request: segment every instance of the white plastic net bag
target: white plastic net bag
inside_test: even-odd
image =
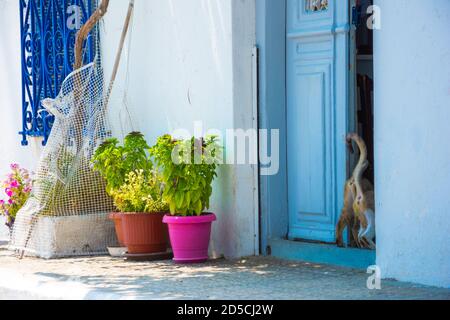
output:
[[[106,253],[107,247],[116,243],[113,224],[107,220],[107,214],[114,209],[111,199],[106,193],[104,180],[92,170],[91,158],[97,146],[110,136],[106,118],[103,71],[98,58],[94,62],[74,72],[67,77],[57,98],[53,100],[46,99],[43,103],[44,107],[55,116],[55,122],[50,136],[41,156],[37,169],[31,197],[17,215],[12,236],[11,248],[45,258]]]
[[[44,107],[55,116],[55,121],[46,146],[39,161],[31,195],[23,208],[18,212],[13,230],[10,249],[26,254],[48,259],[53,258],[106,254],[108,247],[118,245],[113,222],[108,219],[108,214],[114,210],[112,199],[107,195],[105,183],[99,174],[93,171],[91,160],[97,147],[112,135],[107,115],[108,104],[118,69],[126,35],[128,30],[134,7],[134,0],[130,0],[127,14],[110,82],[105,88],[104,74],[100,59],[100,48],[97,25],[94,33],[97,52],[94,62],[75,71],[68,76],[63,83],[58,97],[52,100],[48,99],[43,102]],[[98,19],[105,14],[109,1],[103,0],[100,6],[93,15]]]

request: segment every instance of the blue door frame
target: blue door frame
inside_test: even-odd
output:
[[[375,252],[363,250],[338,248],[334,245],[330,245],[296,242],[287,240],[289,231],[288,198],[287,153],[287,110],[286,93],[287,87],[286,76],[286,0],[257,0],[256,5],[256,35],[259,52],[259,127],[265,129],[280,129],[280,171],[276,176],[260,176],[260,207],[261,217],[260,221],[261,243],[260,247],[262,255],[270,255],[281,258],[337,265],[358,268],[364,268],[375,263]]]

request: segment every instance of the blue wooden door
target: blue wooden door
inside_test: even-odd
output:
[[[289,238],[331,242],[335,242],[335,228],[342,203],[343,189],[347,173],[345,139],[350,116],[349,97],[349,0],[287,0],[287,104],[289,221]]]

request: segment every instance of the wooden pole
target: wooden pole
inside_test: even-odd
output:
[[[75,57],[74,70],[80,69],[83,65],[83,45],[89,34],[95,26],[104,16],[107,12],[109,4],[109,0],[102,0],[100,5],[77,33],[75,45]],[[74,131],[76,150],[76,154],[82,151],[83,130],[84,118],[84,106],[81,98],[82,96],[83,84],[81,80],[81,75],[75,72],[74,77]]]
[[[77,34],[75,45],[75,57],[74,70],[81,68],[83,65],[83,45],[89,34],[95,26],[103,17],[107,12],[109,4],[109,0],[102,0],[100,5],[88,20],[81,28]]]

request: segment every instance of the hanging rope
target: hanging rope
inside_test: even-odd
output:
[[[116,56],[112,74],[107,93],[105,100],[105,105],[107,106],[109,101],[112,90],[117,74],[120,63],[124,45],[129,28],[131,19],[133,13],[134,7],[134,0],[130,0],[127,14],[123,28],[120,41],[118,50]]]

